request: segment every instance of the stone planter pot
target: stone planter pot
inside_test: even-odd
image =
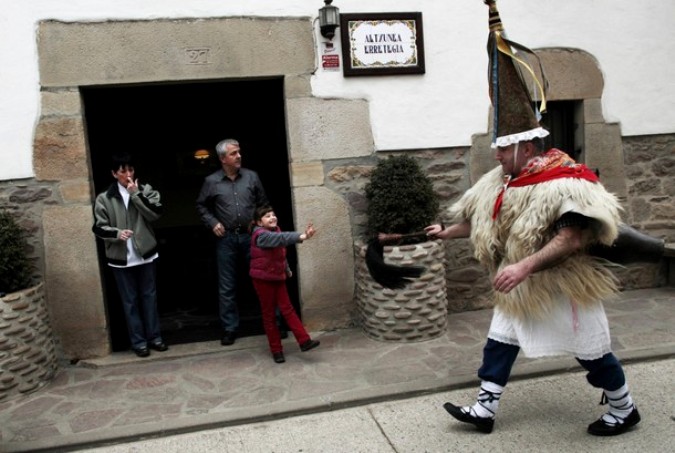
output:
[[[392,246],[384,246],[384,259],[387,264],[421,266],[426,267],[426,272],[418,279],[413,280],[402,289],[392,289],[384,288],[373,280],[368,270],[365,260],[367,246],[363,242],[355,243],[356,259],[356,302],[361,320],[362,328],[368,337],[382,341],[405,342],[415,342],[433,339],[445,333],[447,328],[447,300],[445,270],[445,254],[441,239],[412,245]]]
[[[14,396],[31,392],[40,388],[51,380],[55,374],[57,367],[55,344],[44,295],[44,284],[40,283],[36,286],[0,297],[0,401],[6,400]]]

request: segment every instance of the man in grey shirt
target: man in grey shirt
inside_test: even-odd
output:
[[[223,332],[221,345],[230,345],[234,343],[239,325],[239,317],[236,298],[238,262],[244,261],[248,267],[250,259],[250,247],[251,239],[249,227],[257,207],[268,204],[267,198],[260,180],[256,172],[242,167],[239,141],[227,138],[216,145],[216,151],[223,168],[206,177],[196,202],[197,210],[204,225],[211,230],[216,237],[216,253],[218,273],[219,314]],[[249,275],[247,270],[243,275]]]

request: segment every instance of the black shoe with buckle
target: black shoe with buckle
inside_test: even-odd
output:
[[[221,345],[226,346],[234,344],[236,337],[236,333],[231,331],[225,331],[221,339]]]
[[[320,345],[320,341],[312,340],[310,339],[301,344],[300,347],[301,351],[304,352],[308,351],[317,347]]]
[[[139,357],[148,357],[150,354],[150,352],[148,348],[144,346],[145,347],[136,348],[132,348],[133,352]]]
[[[462,408],[454,405],[452,403],[446,402],[443,406],[448,413],[456,419],[462,422],[472,424],[478,428],[478,430],[484,433],[491,433],[494,425],[494,419],[490,418],[480,417],[473,415],[469,412],[465,412]]]
[[[275,363],[283,363],[285,362],[285,358],[283,352],[276,352],[278,353],[273,353],[273,359]]]
[[[168,346],[162,341],[158,342],[152,342],[148,344],[149,348],[156,351],[163,352],[168,350]]]
[[[606,414],[602,417],[588,426],[588,433],[598,436],[612,436],[622,434],[640,422],[641,418],[636,406],[633,406],[632,410],[624,419],[611,414]],[[612,421],[606,421],[605,416],[614,420]]]

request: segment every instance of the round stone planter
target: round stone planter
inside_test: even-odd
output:
[[[44,295],[44,285],[41,283],[36,286],[0,297],[0,402],[15,396],[35,391],[51,380],[55,374],[57,366],[54,338],[50,323]]]
[[[425,273],[418,279],[413,280],[401,289],[389,289],[383,287],[373,280],[368,270],[365,260],[367,246],[361,242],[355,244],[356,258],[356,301],[361,320],[362,328],[368,337],[382,341],[405,342],[415,342],[433,339],[445,333],[447,328],[447,301],[445,271],[445,254],[441,239],[412,245],[392,246],[384,246],[384,257],[385,263],[403,266],[422,266],[426,268]]]

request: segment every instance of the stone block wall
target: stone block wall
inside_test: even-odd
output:
[[[670,135],[628,137],[623,139],[623,150],[627,189],[624,218],[626,222],[643,232],[655,237],[664,239],[668,243],[675,242],[675,179],[673,175],[675,168],[675,135]],[[663,261],[658,263],[636,263],[615,271],[624,289],[636,289],[662,286],[667,284],[667,264]]]
[[[628,202],[626,207],[627,221],[632,224],[654,235],[663,237],[672,243],[675,239],[675,176],[675,135],[662,135],[660,136],[642,136],[625,138],[623,142],[628,190]]]

